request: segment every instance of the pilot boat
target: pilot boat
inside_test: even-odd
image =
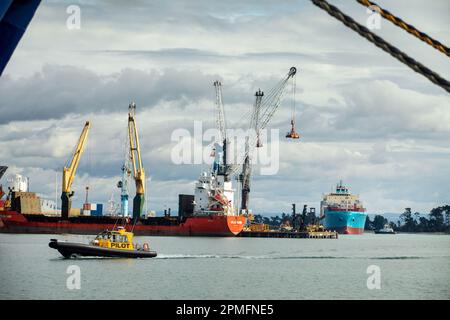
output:
[[[106,230],[98,234],[95,239],[88,244],[59,241],[56,239],[50,239],[49,247],[57,250],[66,258],[70,258],[74,256],[114,257],[133,258],[149,258],[156,257],[157,255],[156,251],[150,250],[148,243],[145,243],[141,246],[133,243],[133,238],[134,234],[131,232],[127,232],[124,227],[118,227],[117,230]]]
[[[375,234],[396,234],[396,233],[393,229],[389,224],[385,224],[384,227],[384,228],[377,230],[374,231]]]

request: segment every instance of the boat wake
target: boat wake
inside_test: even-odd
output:
[[[205,254],[191,254],[193,255],[185,254],[159,254],[155,259],[228,259],[267,260],[299,260],[303,259],[307,260],[312,259],[354,259],[389,260],[397,260],[420,259],[426,259],[432,257],[416,256],[392,256],[370,257],[356,256],[352,257],[348,256],[286,256],[278,256],[262,255],[258,256],[240,255],[225,255],[217,254],[219,255]]]
[[[179,254],[167,255],[161,254],[156,257],[156,259],[248,259],[252,259],[256,260],[261,259],[271,260],[286,259],[347,259],[350,257],[319,256],[273,256],[263,255],[259,256],[237,255],[219,255],[201,254],[191,255]]]
[[[386,260],[401,260],[418,259],[423,259],[432,258],[430,257],[412,256],[387,256],[383,257],[372,257],[369,259]]]

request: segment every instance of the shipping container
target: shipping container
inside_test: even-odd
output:
[[[78,208],[71,208],[70,211],[69,216],[80,216],[81,214],[82,209]]]
[[[29,192],[13,192],[12,199],[12,206],[13,210],[19,211],[19,212],[27,214],[41,214],[41,208],[40,199],[35,193]]]

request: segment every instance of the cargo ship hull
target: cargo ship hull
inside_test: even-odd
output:
[[[146,236],[218,236],[222,237],[235,236],[241,232],[247,220],[242,216],[211,215],[209,216],[194,216],[185,218],[180,222],[175,218],[168,219],[160,218],[142,220],[135,225],[133,231],[135,235]],[[0,232],[7,233],[30,233],[59,234],[63,233],[74,234],[83,234],[94,235],[106,229],[112,229],[120,223],[117,218],[108,217],[94,218],[96,217],[73,218],[69,218],[69,221],[64,221],[59,217],[49,217],[41,215],[26,215],[13,211],[3,211],[0,215]],[[129,229],[133,228],[130,223],[125,227]]]
[[[323,220],[324,227],[329,230],[334,230],[341,234],[361,234],[364,232],[364,228],[367,215],[364,211],[338,210],[325,210],[324,212],[325,216]]]

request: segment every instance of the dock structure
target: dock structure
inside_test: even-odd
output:
[[[338,239],[338,233],[335,231],[317,231],[313,232],[301,231],[242,231],[236,236],[240,237],[244,237],[267,238],[301,238],[306,239],[304,238],[311,239]]]

